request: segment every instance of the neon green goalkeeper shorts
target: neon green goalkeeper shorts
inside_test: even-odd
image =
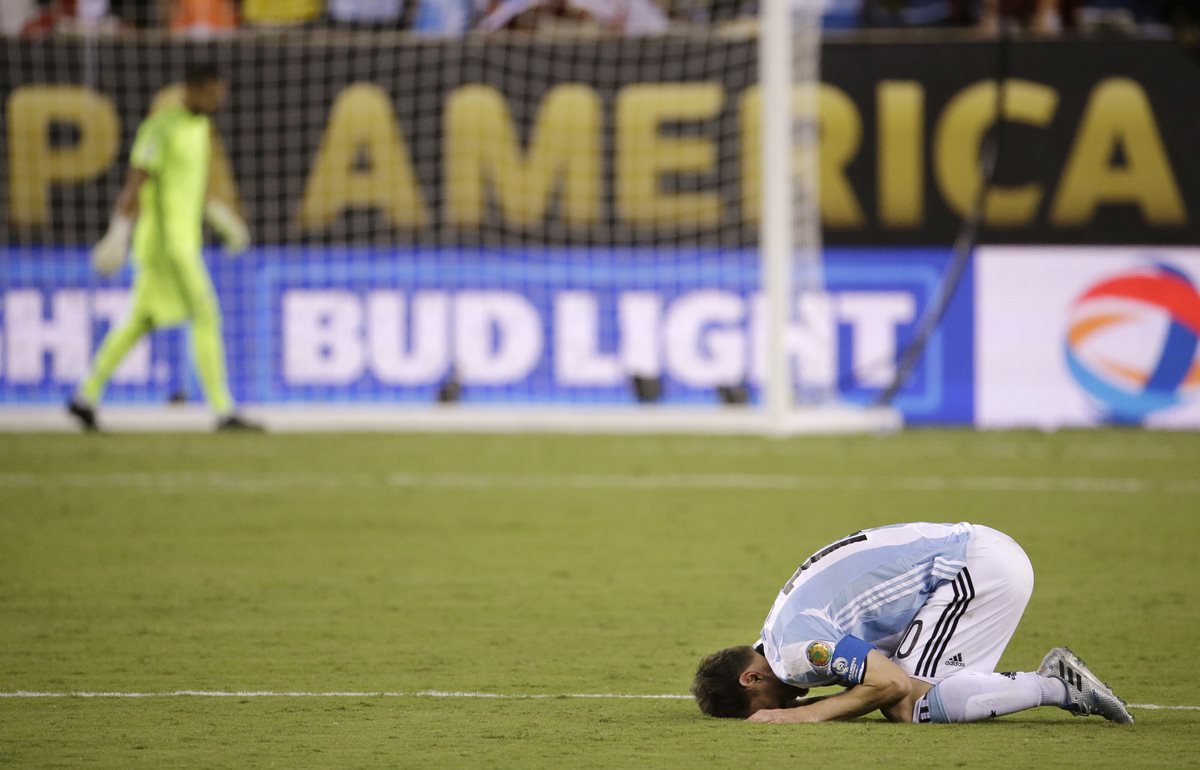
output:
[[[198,253],[194,258],[173,258],[162,256],[151,259],[142,259],[135,255],[136,270],[133,285],[132,313],[134,317],[147,318],[154,327],[174,326],[194,318],[199,314],[219,311],[209,270]]]

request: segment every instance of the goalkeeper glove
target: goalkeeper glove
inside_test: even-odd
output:
[[[247,249],[250,243],[250,235],[247,225],[242,219],[230,206],[219,200],[214,199],[207,202],[205,211],[207,220],[220,237],[224,245],[227,255],[232,256],[239,255]]]
[[[106,233],[93,249],[91,255],[91,264],[96,271],[105,276],[113,274],[120,270],[126,259],[133,225],[132,219],[118,213],[113,218]]]

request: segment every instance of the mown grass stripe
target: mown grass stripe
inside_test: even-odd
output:
[[[192,697],[205,698],[451,698],[505,700],[558,700],[562,699],[631,700],[690,700],[692,696],[681,694],[593,693],[504,693],[430,690],[414,691],[234,691],[177,690],[157,692],[81,691],[22,691],[0,692],[0,698],[21,699],[52,698],[188,698]],[[1130,708],[1152,710],[1200,710],[1198,705],[1135,704],[1128,704]]]

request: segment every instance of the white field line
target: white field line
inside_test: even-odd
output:
[[[639,438],[628,441],[628,450],[659,455],[664,454],[734,456],[787,456],[864,458],[936,457],[1032,460],[1057,458],[1151,462],[1200,458],[1200,453],[1191,447],[1164,444],[1159,433],[1147,432],[1136,436],[1123,434],[1118,440],[1102,435],[1089,436],[1088,443],[1055,446],[1021,435],[1008,436],[1002,432],[979,431],[952,438],[941,438],[908,432],[902,441],[876,437],[867,440],[835,438],[813,440],[778,441],[739,437],[725,438],[718,441],[699,441],[678,437]]]
[[[179,690],[158,692],[78,691],[71,692],[43,691],[24,691],[0,692],[0,698],[16,699],[67,698],[149,699],[156,698],[411,698],[483,699],[492,700],[549,700],[572,699],[601,700],[691,700],[691,695],[675,694],[580,693],[534,693],[528,694],[430,690],[405,692],[401,691],[333,691],[323,692],[301,691],[228,691]],[[1149,710],[1174,710],[1189,711],[1200,710],[1200,705],[1182,705],[1138,704],[1129,704],[1130,708]]]
[[[1194,705],[1170,705],[1148,704],[1128,704],[1129,707],[1137,709],[1154,710],[1178,710],[1191,711],[1200,710],[1200,706]]]
[[[1155,490],[1156,483],[1146,479],[1101,477],[1049,478],[1004,476],[988,477],[921,476],[897,477],[862,475],[813,476],[750,474],[500,474],[454,473],[414,474],[392,473],[388,481],[395,486],[458,488],[593,488],[646,490],[675,489],[781,490],[827,490],[950,491],[1109,493],[1141,493]]]
[[[541,693],[521,694],[430,690],[405,692],[401,691],[335,691],[323,692],[301,691],[228,691],[178,690],[157,692],[75,691],[70,692],[52,691],[43,692],[31,691],[0,692],[0,698],[21,699],[52,698],[106,698],[125,699],[198,697],[203,698],[445,698],[511,700],[597,699],[643,700],[689,700],[693,696],[678,694],[571,693]]]
[[[194,487],[240,492],[268,492],[292,488],[331,489],[388,485],[399,488],[474,489],[541,489],[548,488],[652,491],[669,490],[796,491],[800,490],[930,492],[954,491],[1009,493],[1134,494],[1153,492],[1188,494],[1200,493],[1200,482],[1193,479],[1162,480],[1131,477],[922,476],[847,475],[813,476],[782,474],[591,474],[568,473],[524,474],[463,472],[396,472],[392,473],[330,472],[147,471],[133,472],[85,473],[51,472],[0,472],[0,487],[52,487],[56,486],[155,489]]]

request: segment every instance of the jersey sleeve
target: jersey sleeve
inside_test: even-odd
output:
[[[856,637],[848,635],[839,640],[815,639],[787,644],[780,648],[780,661],[784,670],[782,678],[790,684],[802,687],[816,687],[837,684],[848,687],[860,684],[865,678],[867,656],[874,646]]]
[[[780,662],[784,670],[781,677],[789,684],[806,688],[824,686],[836,683],[839,678],[831,671],[831,667],[836,641],[827,639],[812,639],[786,644],[779,648]]]
[[[143,122],[137,132],[130,157],[130,166],[143,170],[152,175],[158,173],[161,168],[164,151],[162,139],[162,133],[158,128],[158,122],[152,118]]]

